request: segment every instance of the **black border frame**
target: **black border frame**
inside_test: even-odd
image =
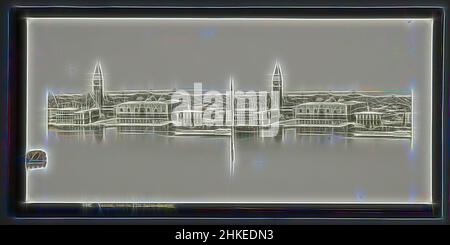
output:
[[[448,201],[441,186],[446,186],[446,179],[441,177],[446,173],[448,154],[442,149],[447,149],[448,103],[448,88],[445,82],[444,57],[444,39],[446,22],[443,9],[438,7],[408,8],[348,8],[283,6],[275,8],[262,7],[134,7],[12,7],[9,12],[8,75],[8,108],[7,161],[8,165],[9,185],[8,210],[10,216],[20,219],[51,219],[64,217],[68,219],[94,219],[101,218],[110,220],[119,218],[173,221],[182,220],[202,220],[208,223],[212,221],[243,220],[252,223],[276,219],[287,223],[302,220],[313,221],[317,218],[324,220],[353,221],[357,220],[372,221],[389,220],[406,221],[422,221],[436,223],[446,220]],[[321,17],[340,18],[344,17],[359,18],[375,17],[382,18],[392,17],[407,18],[432,17],[434,21],[433,28],[433,119],[433,199],[436,204],[430,205],[366,204],[280,204],[274,205],[256,204],[177,204],[174,210],[149,208],[100,210],[96,208],[83,208],[81,204],[23,204],[24,196],[24,175],[25,169],[23,163],[25,153],[26,89],[26,55],[24,51],[26,36],[25,17],[38,17],[144,17],[232,17]]]

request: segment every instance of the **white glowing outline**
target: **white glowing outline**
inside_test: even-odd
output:
[[[83,18],[61,17],[26,17],[26,32],[29,33],[29,25],[30,21],[35,19],[44,20],[125,20],[123,19],[130,20],[250,20],[269,20],[273,21],[278,20],[293,20],[330,21],[368,21],[381,20],[385,21],[394,20],[431,20],[431,40],[433,39],[433,18],[380,18],[376,19],[368,18],[348,18],[350,19],[342,18],[343,19],[337,18],[295,18]],[[256,203],[292,203],[299,204],[303,203],[308,204],[308,203],[315,204],[313,203],[322,204],[432,204],[432,156],[431,152],[432,148],[432,144],[430,144],[430,186],[430,202],[253,202]],[[26,72],[26,78],[28,83],[29,42],[29,35],[27,35],[26,47],[27,51],[26,60],[27,67]],[[432,81],[433,73],[432,75],[433,60],[432,58],[433,42],[431,41],[431,72],[431,97],[432,95]],[[26,120],[26,147],[28,147],[28,120]],[[28,193],[28,188],[26,187],[26,198],[25,203],[41,203],[43,202],[31,202],[27,201]],[[226,202],[197,202],[200,203],[228,203]],[[169,202],[172,203],[198,203],[196,202]],[[27,102],[26,111],[26,117],[28,117],[28,104]],[[51,202],[54,203],[75,203],[73,202]],[[26,186],[28,179],[28,174],[25,179]],[[432,134],[432,127],[430,127],[430,137]],[[113,202],[116,203],[130,203],[128,202]],[[26,93],[28,99],[28,85]],[[229,202],[232,203],[242,203],[240,202]],[[252,202],[241,202],[244,203],[254,203]],[[433,105],[431,101],[431,110]],[[411,121],[414,121],[414,115]],[[90,202],[82,202],[86,204]],[[150,202],[142,202],[146,204]],[[92,203],[98,203],[97,201]],[[431,122],[432,124],[432,117]]]

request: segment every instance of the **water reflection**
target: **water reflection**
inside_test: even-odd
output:
[[[129,200],[130,196],[143,201],[200,201],[324,201],[339,198],[348,201],[362,201],[379,200],[390,193],[394,200],[408,200],[411,196],[411,183],[420,169],[412,168],[408,162],[410,157],[409,140],[394,140],[382,138],[354,138],[337,135],[306,135],[299,133],[294,129],[284,129],[275,137],[265,139],[254,133],[237,133],[235,139],[235,165],[233,169],[234,174],[230,173],[230,136],[176,136],[169,132],[120,132],[114,128],[93,128],[76,131],[50,131],[49,138],[52,159],[65,159],[57,163],[50,163],[51,175],[31,177],[35,197],[47,195],[38,191],[47,189],[47,193],[58,193],[57,197],[68,195],[68,200],[74,200],[78,193],[87,199],[92,198],[106,200]],[[58,190],[57,179],[63,179],[67,187]],[[415,190],[418,194],[423,190]]]

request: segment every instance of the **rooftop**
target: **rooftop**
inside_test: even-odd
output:
[[[379,115],[380,114],[384,114],[380,112],[368,111],[364,111],[362,112],[356,112],[353,114],[375,114]]]
[[[79,110],[79,108],[73,107],[67,107],[63,108],[48,108],[50,109],[64,111],[75,111]]]
[[[144,100],[142,101],[131,101],[125,102],[118,104],[117,105],[117,106],[122,105],[136,104],[134,105],[142,104],[172,104],[180,102],[177,100],[157,100],[159,101],[153,100]]]
[[[352,105],[364,103],[366,102],[354,101],[347,101],[339,102],[325,101],[321,101],[319,102],[308,102],[297,105],[297,106],[304,105]]]

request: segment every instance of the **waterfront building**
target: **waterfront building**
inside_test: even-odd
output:
[[[294,107],[294,116],[296,120],[298,125],[320,125],[337,126],[345,124],[352,121],[352,115],[357,112],[365,110],[365,105],[363,102],[351,101],[345,102],[309,102],[298,105]]]
[[[115,108],[116,121],[116,125],[123,130],[140,129],[144,129],[149,127],[153,130],[156,129],[162,129],[166,130],[170,127],[171,121],[171,114],[173,109],[177,102],[169,100],[165,100],[161,97],[158,101],[154,96],[144,101],[130,101],[118,104]]]
[[[239,92],[235,93],[235,111],[234,115],[235,125],[238,127],[244,127],[267,126],[270,124],[271,113],[273,113],[270,104],[270,94],[266,91],[259,91],[258,93],[254,92]]]
[[[49,92],[48,97],[47,111],[48,115],[48,126],[67,127],[79,126],[85,124],[94,122],[99,119],[99,108],[94,106],[95,102],[91,93],[85,95],[81,94],[69,94],[55,95]]]
[[[49,124],[68,125],[72,125],[76,124],[79,115],[75,113],[79,111],[79,108],[73,107],[66,107],[64,108],[49,108]]]
[[[84,94],[47,94],[47,118],[49,127],[69,129],[107,127],[115,127],[122,131],[175,131],[180,134],[217,134],[229,134],[228,130],[232,125],[238,131],[258,131],[277,124],[283,128],[296,128],[299,132],[318,133],[346,132],[357,130],[376,131],[374,130],[395,131],[402,127],[407,130],[412,125],[411,105],[411,96],[405,95],[386,96],[381,100],[375,96],[369,96],[359,92],[307,91],[284,91],[283,86],[284,81],[281,66],[276,61],[268,91],[234,91],[232,85],[229,91],[203,91],[201,83],[194,83],[194,91],[185,92],[181,97],[175,89],[157,90],[130,90],[106,91],[103,72],[100,62],[95,65],[91,82],[92,90]],[[369,111],[369,105],[374,107],[376,111]]]
[[[174,114],[175,125],[179,127],[200,127],[204,126],[203,121],[203,110],[195,110],[188,109],[180,111],[179,111]]]
[[[381,126],[382,124],[382,117],[383,113],[379,112],[369,111],[361,111],[363,112],[358,112],[354,113],[355,118],[355,122],[364,126],[367,128],[371,128]]]

